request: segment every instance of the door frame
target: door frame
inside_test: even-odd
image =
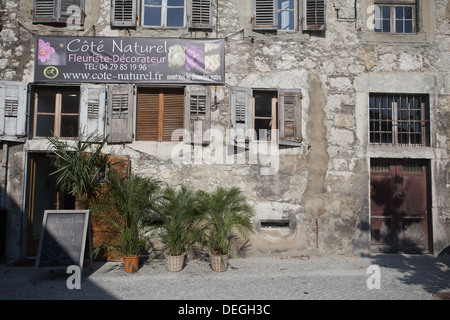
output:
[[[433,242],[432,229],[432,214],[431,209],[432,201],[431,197],[432,193],[431,186],[431,161],[427,159],[402,159],[380,158],[369,158],[369,201],[370,241],[370,247],[372,252],[397,253],[431,253],[433,249],[432,246]],[[403,181],[403,166],[406,164],[420,164],[422,167],[422,174],[425,175],[423,184],[425,195],[424,194],[425,208],[425,226],[423,227],[425,246],[413,246],[409,247],[399,242],[405,239],[402,229],[402,222],[406,220],[401,218],[403,215],[403,201],[398,193],[398,187]],[[389,172],[392,176],[393,182],[384,184],[386,189],[392,188],[394,193],[392,199],[386,199],[387,204],[390,200],[393,210],[392,215],[386,214],[385,218],[373,213],[372,201],[374,201],[372,197],[372,178],[373,173],[372,168],[374,164],[381,164],[388,165],[389,169],[385,173]],[[380,231],[373,228],[376,222],[382,223],[381,219],[390,220],[391,224],[392,239],[387,239],[392,242],[382,244],[374,242],[374,231]]]

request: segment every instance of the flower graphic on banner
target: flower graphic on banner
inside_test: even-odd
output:
[[[189,71],[194,71],[200,69],[200,71],[204,69],[204,51],[203,49],[193,45],[188,45],[186,52],[186,70]]]
[[[45,42],[44,40],[40,39],[39,38],[38,46],[39,44],[38,51],[38,59],[42,62],[46,62],[46,61],[51,59],[51,54],[55,52],[54,48],[52,48],[49,42]]]
[[[168,62],[169,60],[169,67],[177,68],[185,65],[185,50],[179,45],[174,45],[169,48]]]

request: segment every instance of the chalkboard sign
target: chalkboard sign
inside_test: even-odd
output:
[[[86,242],[86,238],[89,232],[89,245],[90,243],[89,214],[89,210],[46,210],[44,214],[39,245],[38,253],[36,261],[35,272],[39,269],[49,269],[53,270],[60,269],[65,269],[72,265],[77,265],[82,269],[84,258]]]

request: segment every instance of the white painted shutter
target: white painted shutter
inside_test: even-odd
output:
[[[49,23],[53,22],[57,22],[57,0],[34,0],[33,5],[33,9],[32,14],[33,22],[49,22]]]
[[[80,132],[85,138],[94,133],[103,137],[105,129],[106,101],[106,88],[102,85],[88,85],[84,84],[81,85],[80,126]]]
[[[212,0],[189,0],[190,7],[189,8],[188,15],[189,27],[195,29],[212,29]]]
[[[209,132],[211,120],[211,92],[209,86],[187,86],[185,89],[185,128],[187,133],[191,135],[190,139],[185,139],[185,141],[189,141],[192,143],[196,143],[201,142],[201,144],[207,144],[210,140]],[[199,129],[201,124],[201,130]]]
[[[325,30],[326,26],[326,0],[303,0],[303,30],[313,31],[316,30]]]
[[[253,0],[253,29],[268,30],[277,30],[278,26],[277,4],[277,0]]]
[[[253,131],[253,120],[254,116],[252,93],[252,89],[243,87],[231,87],[230,100],[230,126],[232,130],[236,131],[240,131],[252,135],[248,138],[253,138],[252,129]]]
[[[23,82],[7,81],[0,81],[0,134],[3,138],[15,140],[17,138],[23,138],[26,133],[27,96],[27,83]]]
[[[117,27],[132,27],[136,26],[137,2],[137,0],[111,0],[111,25]]]
[[[107,100],[108,108],[108,113],[107,134],[109,135],[108,142],[113,143],[123,143],[132,142],[133,138],[133,115],[135,104],[134,86],[130,84],[124,85],[109,85],[108,88]]]

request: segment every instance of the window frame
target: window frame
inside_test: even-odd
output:
[[[377,32],[375,26],[373,30],[374,34],[405,35],[412,35],[417,34],[417,1],[413,0],[391,1],[386,0],[382,1],[374,1],[374,6],[385,7],[390,7],[390,32],[382,32],[384,31]],[[404,32],[397,32],[396,19],[396,7],[412,7],[412,32],[408,33]],[[383,17],[377,18],[377,12],[381,13],[382,9],[378,10],[375,10],[374,17],[374,21],[376,25],[377,20],[383,20]],[[404,17],[403,21],[407,20]]]
[[[38,115],[54,115],[53,129],[52,131],[54,135],[60,138],[67,139],[73,139],[80,134],[80,120],[81,98],[81,92],[80,87],[70,86],[60,87],[44,86],[35,87],[34,92],[33,120],[33,138],[46,138],[46,136],[37,135]],[[70,91],[77,92],[78,96],[78,112],[76,113],[68,112],[62,113],[62,96],[64,91]],[[55,99],[54,112],[38,112],[39,94],[44,91],[55,92]],[[61,136],[61,132],[62,116],[77,116],[76,136]]]
[[[277,7],[276,6],[277,11],[278,21],[277,31],[280,32],[286,33],[299,31],[299,26],[298,28],[299,22],[299,0],[293,0],[294,8],[290,9],[280,9],[279,6],[279,1],[281,0],[278,0]],[[292,11],[294,14],[294,27],[293,29],[285,30],[279,27],[282,20],[282,19],[279,18],[279,13],[283,11],[287,11],[288,12]]]
[[[430,147],[430,99],[428,94],[385,93],[371,93],[369,95],[369,103],[368,108],[369,114],[368,118],[369,122],[368,132],[369,136],[369,143],[373,145],[413,146],[426,147]],[[400,130],[400,124],[405,124],[409,129],[411,124],[414,125],[420,124],[420,133],[408,131],[405,133]],[[387,116],[385,120],[381,115],[378,118],[372,116],[373,110],[377,110],[381,114],[381,110],[386,110]],[[375,106],[375,102],[377,97],[387,100],[386,108],[382,108],[380,100],[380,106]],[[416,110],[420,110],[420,119],[411,119],[411,113]],[[413,100],[413,105],[416,99],[418,100],[419,108],[409,109],[411,97]],[[420,142],[412,142],[412,136],[420,134]],[[383,141],[382,133],[392,136],[388,141]],[[406,106],[398,105],[399,99],[405,98]],[[407,116],[406,119],[399,119],[402,109]],[[401,135],[406,135],[406,142],[402,141]],[[378,124],[379,131],[371,129]],[[386,131],[383,131],[383,122],[385,125]]]
[[[152,5],[145,5],[145,0],[141,0],[141,24],[140,22],[141,27],[147,28],[170,29],[177,29],[186,28],[187,24],[187,11],[188,7],[187,2],[190,0],[184,0],[183,9],[183,26],[167,26],[167,17],[168,9],[173,7],[168,5],[168,0],[161,0],[161,21],[160,25],[145,25],[145,8]],[[179,8],[182,6],[177,6],[173,8]]]
[[[272,93],[271,114],[272,123],[271,125],[272,135],[278,145],[297,147],[302,145],[301,104],[302,95],[300,89],[259,88],[237,87],[231,87],[229,103],[229,129],[233,130],[236,137],[236,141],[244,140],[249,141],[266,141],[264,140],[257,140],[255,125],[255,119],[267,119],[270,117],[256,117],[254,92],[265,92]],[[286,122],[293,122],[293,127],[290,134],[285,134]],[[285,117],[289,112],[288,107],[292,108],[289,117]],[[272,133],[275,129],[275,134]]]

